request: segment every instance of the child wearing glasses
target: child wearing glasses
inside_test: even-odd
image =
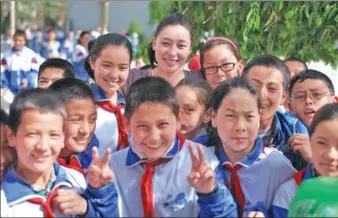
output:
[[[201,47],[200,51],[200,55],[201,69],[204,76],[207,81],[214,90],[220,83],[226,80],[234,78],[240,76],[242,71],[243,66],[243,62],[241,59],[241,53],[237,43],[233,40],[227,37],[215,37],[210,39]]]

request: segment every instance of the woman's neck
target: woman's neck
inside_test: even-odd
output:
[[[184,80],[184,73],[182,69],[182,68],[177,71],[172,73],[173,72],[165,72],[161,71],[161,69],[157,67],[152,72],[152,76],[157,76],[162,78],[169,82],[172,86],[176,86],[183,78]]]
[[[105,95],[113,104],[117,104],[118,96],[118,92],[116,91],[113,93],[105,93]]]
[[[47,188],[51,178],[53,167],[49,168],[51,169],[47,171],[49,172],[37,173],[33,172],[28,169],[25,167],[23,167],[19,162],[15,170],[17,174],[25,180],[31,185],[33,185],[47,189],[45,188]]]

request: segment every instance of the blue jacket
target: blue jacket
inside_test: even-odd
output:
[[[277,111],[274,116],[272,127],[274,131],[275,136],[270,145],[264,145],[267,146],[271,146],[275,147],[285,155],[291,162],[294,167],[298,170],[304,168],[307,164],[299,152],[293,152],[293,151],[288,143],[289,138],[293,135],[297,133],[303,134],[308,136],[308,131],[306,126],[295,116],[289,112],[283,112]]]
[[[24,80],[28,82],[27,88],[35,88],[37,84],[37,79],[38,63],[36,58],[36,54],[30,49],[27,47],[23,47],[21,51],[17,51],[13,49],[7,51],[4,55],[1,61],[1,88],[6,88],[10,90],[14,94],[19,94],[22,90],[21,86],[22,86]]]

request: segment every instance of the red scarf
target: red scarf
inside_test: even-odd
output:
[[[118,140],[117,151],[125,147],[127,147],[129,146],[127,129],[124,117],[121,111],[123,104],[119,104],[116,106],[112,104],[109,100],[104,100],[106,101],[99,101],[95,103],[105,110],[112,113],[115,113],[116,115],[118,127]]]
[[[171,160],[171,158],[161,158],[157,160],[152,162],[145,162],[141,164],[145,167],[145,171],[142,177],[141,181],[140,186],[142,201],[144,212],[144,217],[154,217],[153,199],[152,186],[154,171],[155,167]],[[180,142],[179,147],[179,151],[181,150],[185,141],[184,137],[178,136],[177,136]]]
[[[70,160],[68,164],[66,160],[67,159],[59,158],[57,159],[58,163],[63,166],[67,168],[70,168],[75,170],[83,174],[84,176],[85,174],[85,172],[81,166],[81,165],[77,157],[73,155],[70,158]]]

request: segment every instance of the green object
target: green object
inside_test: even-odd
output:
[[[338,217],[338,178],[334,177],[319,177],[311,179],[305,180],[299,187],[295,197],[292,202],[289,212],[289,217]]]

